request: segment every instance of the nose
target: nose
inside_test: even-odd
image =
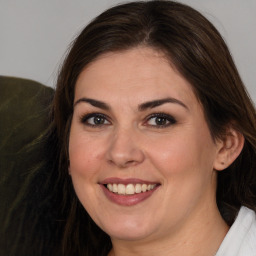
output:
[[[108,162],[115,165],[120,168],[124,168],[132,166],[134,166],[143,162],[145,158],[144,152],[143,151],[141,147],[139,138],[134,134],[137,132],[133,132],[129,130],[123,130],[119,129],[119,130],[115,132],[112,136],[110,144],[108,149],[107,156]]]

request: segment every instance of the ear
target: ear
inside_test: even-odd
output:
[[[217,154],[214,163],[214,169],[220,171],[225,169],[232,164],[242,151],[244,144],[244,136],[238,131],[231,127],[229,127],[226,132],[226,133],[223,137],[223,138],[216,141],[217,149]]]

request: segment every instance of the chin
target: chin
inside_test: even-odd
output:
[[[115,221],[112,225],[109,221],[106,225],[100,225],[101,228],[112,238],[120,240],[132,241],[145,239],[146,238],[150,236],[155,231],[152,226],[148,224],[150,222],[139,222],[128,220],[123,221],[119,220],[120,221]]]
[[[120,230],[109,230],[109,232],[106,231],[106,232],[111,238],[112,239],[122,240],[129,241],[134,241],[143,240],[150,236],[149,232],[141,230],[138,230],[138,232],[134,230],[127,230],[122,229]]]

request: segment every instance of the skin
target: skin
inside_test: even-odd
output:
[[[228,230],[228,227],[221,217],[216,204],[216,169],[221,170],[221,164],[228,154],[224,154],[225,141],[213,141],[203,113],[203,109],[193,92],[191,85],[168,63],[162,54],[151,49],[140,47],[121,52],[105,54],[93,62],[82,71],[76,83],[74,112],[71,126],[69,146],[70,168],[70,173],[77,196],[84,207],[96,223],[111,237],[113,248],[109,255],[198,255],[214,255]],[[114,203],[107,198],[99,184],[105,179],[110,177],[127,178],[136,178],[161,184],[157,190],[147,199],[133,206],[123,206]],[[168,98],[176,99],[152,108],[138,109],[140,105],[146,102]],[[107,110],[80,99],[89,98],[108,104]],[[172,118],[162,117],[163,126],[157,125],[155,113],[164,113]],[[93,117],[88,118],[88,114],[101,113],[104,117],[100,116],[101,125],[95,124]]]

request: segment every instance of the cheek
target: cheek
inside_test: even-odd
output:
[[[90,176],[94,174],[96,167],[100,165],[101,161],[100,160],[103,156],[103,151],[102,142],[98,140],[84,135],[86,134],[71,131],[70,135],[69,148],[70,168],[70,172],[74,174],[76,173],[82,175],[86,176]]]
[[[77,196],[79,200],[86,210],[90,213],[95,211],[95,206],[94,202],[99,200],[97,192],[98,187],[97,183],[98,179],[98,172],[101,168],[101,165],[99,159],[102,154],[98,151],[103,147],[99,147],[95,140],[91,140],[89,136],[85,136],[83,132],[76,132],[71,130],[70,136],[69,147],[70,169],[70,173],[73,185]]]
[[[155,143],[154,150],[150,149],[151,151],[151,158],[155,165],[163,167],[158,169],[170,170],[172,172],[180,171],[178,170],[182,167],[181,166],[188,164],[192,164],[191,163],[193,159],[192,153],[188,151],[187,143],[186,145],[181,139],[177,137],[175,138],[171,138],[162,140]]]
[[[163,204],[167,206],[169,210],[173,211],[175,214],[172,216],[182,216],[190,209],[196,206],[199,202],[203,202],[206,197],[209,202],[208,198],[215,192],[214,189],[215,183],[212,182],[216,179],[212,174],[213,173],[214,145],[210,137],[206,137],[203,141],[200,136],[193,133],[188,134],[176,134],[176,136],[170,136],[168,140],[163,140],[158,143],[155,143],[154,152],[151,150],[151,161],[157,168],[164,178],[163,179],[164,188],[166,196],[163,201]]]
[[[190,131],[186,133],[179,134],[178,132],[168,137],[163,138],[154,142],[154,147],[148,147],[148,151],[150,155],[151,160],[158,169],[163,171],[166,175],[181,174],[188,175],[194,172],[205,172],[205,170],[212,171],[213,163],[215,155],[215,146],[207,130],[203,129],[197,132],[196,131]]]

